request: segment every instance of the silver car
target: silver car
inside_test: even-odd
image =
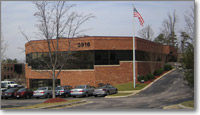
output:
[[[50,87],[41,87],[37,89],[37,90],[33,92],[33,97],[37,98],[37,99],[41,97],[46,98],[48,98],[52,97],[52,88]]]
[[[75,98],[75,97],[79,96],[83,96],[87,97],[91,95],[93,95],[94,88],[89,85],[81,85],[77,86],[73,89],[71,89],[70,95]]]
[[[111,94],[115,94],[119,92],[118,91],[117,88],[116,88],[111,85],[107,84],[108,85],[104,85],[99,87],[94,90],[93,94],[95,97],[100,96],[106,96]]]

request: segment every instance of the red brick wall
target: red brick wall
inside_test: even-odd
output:
[[[125,83],[134,81],[133,80],[133,66],[132,62],[120,62],[120,65],[112,66],[95,66],[95,77],[96,85],[98,85],[100,83],[109,83],[113,85]]]
[[[85,84],[95,85],[94,78],[95,77],[94,74],[94,70],[76,70],[78,71],[70,70],[72,71],[67,70],[65,71],[63,71],[59,74],[58,79],[60,79],[62,87],[64,85],[71,85],[73,86]],[[43,71],[31,70],[31,68],[26,65],[26,71],[25,75],[26,73],[27,83],[26,82],[28,88],[30,85],[29,80],[32,79],[51,79],[51,76],[50,71],[46,72],[48,71]],[[57,74],[57,71],[56,72]]]
[[[142,39],[138,38],[136,38],[136,50],[138,50],[150,52],[162,53],[163,47],[162,48],[163,45],[157,43]]]
[[[58,78],[61,79],[61,85],[70,85],[74,86],[84,84],[89,84],[95,86],[96,86],[100,83],[109,83],[114,85],[133,81],[133,66],[131,61],[129,62],[120,62],[120,65],[114,66],[110,65],[104,66],[95,66],[94,69],[90,70],[72,70],[62,71],[59,76]],[[71,42],[71,51],[92,50],[132,50],[133,46],[132,41],[132,37],[83,37],[81,38],[74,38]],[[175,53],[173,54],[176,55],[176,49],[168,46],[166,46],[142,39],[136,38],[136,50],[140,50],[144,51],[160,53],[168,54],[171,50]],[[38,41],[34,41],[28,42],[25,46],[26,50],[26,54],[33,52],[46,52],[48,51],[47,44],[45,41],[39,40]],[[29,79],[50,79],[50,77],[46,76],[47,72],[43,72],[43,74],[40,74],[39,71],[34,71],[26,65],[26,72],[27,84],[29,87]],[[139,75],[145,75],[151,72],[150,67],[150,62],[137,62],[136,65],[136,77],[139,73]],[[59,40],[60,46],[59,51],[68,51],[69,45],[67,41],[70,39],[61,39]],[[90,42],[90,47],[77,47],[77,44],[83,42],[83,43],[87,42]],[[158,63],[154,65],[156,69],[161,67],[162,64]],[[54,44],[56,43],[54,39]]]
[[[79,71],[62,71],[59,76],[59,77],[61,80],[61,85],[70,85],[74,87],[74,86],[88,84],[94,86],[95,84],[95,74],[94,70],[83,70]]]
[[[151,68],[153,73],[154,69],[155,70],[163,67],[164,63],[155,62],[157,63],[151,62],[137,62],[137,66],[136,66],[138,70],[137,71],[138,73],[136,74],[141,75],[146,75],[150,73],[151,73]]]
[[[87,84],[94,86],[98,86],[99,83],[109,83],[114,85],[124,83],[131,82],[133,81],[132,62],[120,62],[120,65],[108,66],[95,66],[95,68],[90,70],[70,70],[62,71],[58,77],[61,81],[61,85],[69,85],[73,86]],[[26,70],[27,86],[29,87],[30,85],[29,80],[32,79],[51,79],[50,75],[48,75],[48,72],[43,71],[39,71],[31,70],[31,68],[26,65]]]
[[[177,56],[177,49],[171,46],[165,45],[163,47],[163,53],[167,54],[171,53],[169,52],[172,51],[172,54]]]

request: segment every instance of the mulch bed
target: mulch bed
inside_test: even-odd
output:
[[[65,102],[68,101],[62,98],[52,98],[47,100],[43,103],[50,103],[61,102]]]
[[[144,84],[149,84],[164,74],[168,72],[169,71],[165,71],[159,76],[155,76],[155,79],[144,82]]]

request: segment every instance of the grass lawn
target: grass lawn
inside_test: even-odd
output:
[[[9,108],[2,108],[5,109],[40,109],[40,108],[53,106],[65,104],[76,102],[81,101],[80,99],[75,99],[73,100],[67,100],[67,102],[63,102],[49,103],[44,103],[32,105],[23,107],[19,107]]]
[[[181,104],[185,106],[194,108],[194,101],[188,101],[181,103]]]
[[[136,90],[140,90],[147,86],[147,84],[139,83],[141,84],[136,84],[136,86],[137,87],[133,88],[133,83],[131,82],[132,83],[127,83],[116,85],[115,86],[118,90],[119,91],[125,91]]]
[[[126,96],[131,94],[133,93],[116,93],[118,94],[109,95],[112,96]]]

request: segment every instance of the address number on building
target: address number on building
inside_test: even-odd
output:
[[[90,42],[80,42],[82,43],[77,43],[77,46],[80,47],[90,47]]]

